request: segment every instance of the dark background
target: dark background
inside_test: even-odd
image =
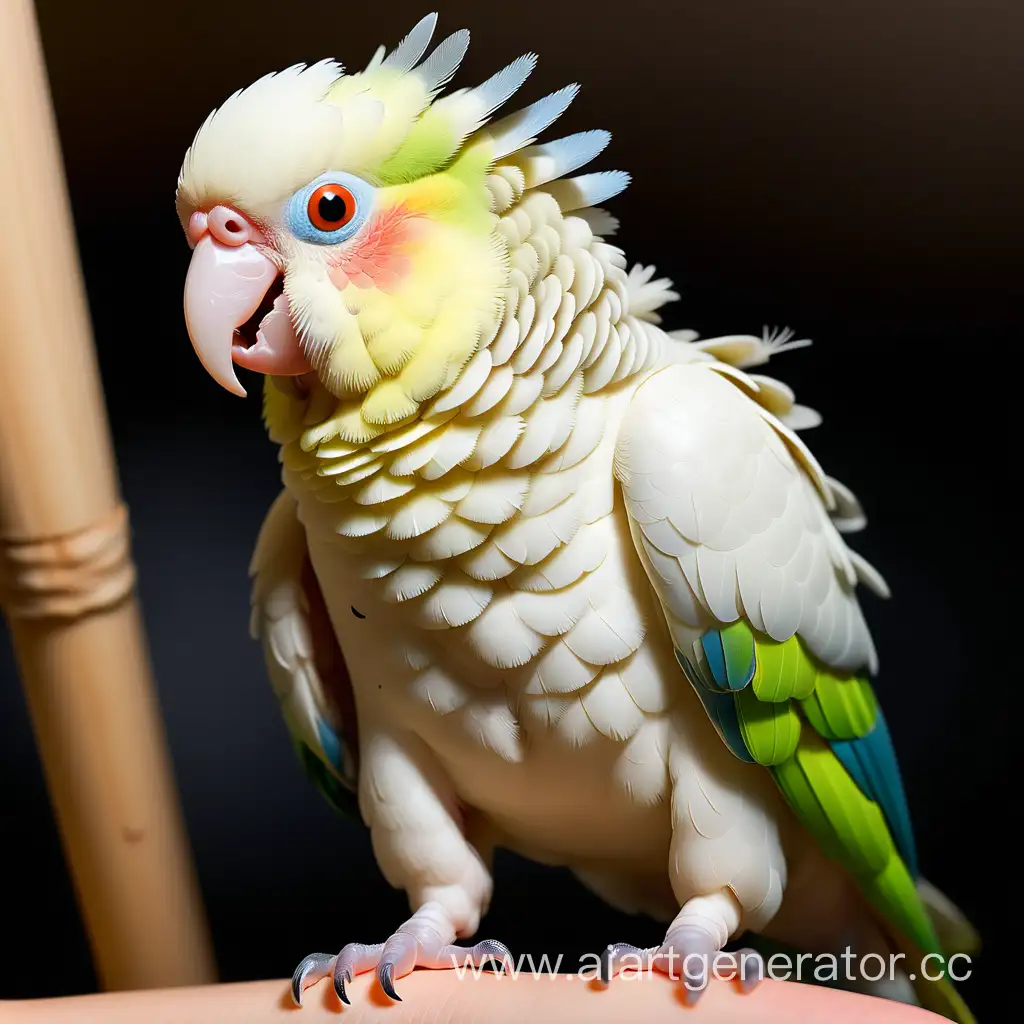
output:
[[[889,578],[894,600],[864,598],[881,654],[880,692],[903,764],[926,874],[971,914],[990,950],[963,991],[980,1015],[1000,1002],[1000,928],[1017,913],[1013,843],[1019,812],[1011,765],[1009,696],[1020,675],[1019,648],[1010,627],[1010,555],[1017,532],[1016,379],[1003,365],[1019,351],[1024,8],[1018,0],[734,1],[582,0],[492,4],[441,2],[441,33],[468,26],[475,37],[457,84],[475,84],[528,48],[542,56],[523,102],[575,79],[585,87],[559,129],[610,128],[616,134],[602,165],[630,169],[635,184],[611,205],[624,224],[618,240],[633,260],[656,263],[683,291],[667,325],[717,333],[759,332],[762,324],[790,324],[817,343],[770,366],[826,418],[808,438],[826,469],[860,494],[872,524],[853,543]],[[362,5],[329,0],[184,0],[160,6],[117,0],[40,0],[39,9],[124,492],[132,510],[141,593],[173,756],[223,975],[229,980],[286,975],[305,952],[383,937],[405,913],[404,898],[379,879],[362,827],[335,816],[300,775],[248,629],[247,561],[258,526],[278,487],[275,453],[261,430],[256,386],[245,403],[218,389],[196,362],[183,327],[180,296],[189,254],[174,215],[173,193],[180,160],[203,116],[231,92],[269,70],[334,55],[356,70],[380,42],[395,43],[425,11],[425,1]],[[94,984],[6,638],[0,629],[0,823],[8,949],[0,973],[0,997],[89,991]],[[483,929],[515,950],[582,952],[621,938],[654,943],[658,928],[608,911],[567,876],[506,856],[498,861],[495,903]],[[11,890],[30,893],[46,913],[9,913]]]

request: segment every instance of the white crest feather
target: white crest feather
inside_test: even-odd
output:
[[[372,71],[381,66],[385,57],[387,52],[386,48],[383,44],[378,46],[370,60],[364,69],[364,73]]]
[[[504,104],[518,91],[535,68],[537,61],[537,55],[531,52],[523,55],[470,91],[470,95],[481,105],[479,115],[481,122]]]
[[[614,236],[617,232],[620,224],[619,219],[602,207],[593,207],[575,211],[573,215],[579,217],[585,221],[594,235],[600,238],[606,238]]]
[[[631,314],[643,320],[657,324],[661,322],[661,317],[656,311],[665,304],[679,299],[679,294],[674,290],[672,281],[666,277],[654,278],[655,269],[653,265],[645,267],[637,263],[631,270],[627,279],[627,290],[629,297],[629,310]]]
[[[463,28],[444,39],[424,62],[415,69],[414,73],[422,81],[427,92],[432,93],[444,87],[455,74],[468,48],[471,33]]]
[[[780,329],[776,327],[770,330],[765,324],[762,333],[762,344],[770,356],[793,350],[808,347],[812,344],[812,339],[796,339],[794,330],[787,327]]]
[[[430,13],[420,20],[391,53],[383,59],[381,66],[402,73],[410,72],[424,54],[433,35],[438,17],[436,13]]]
[[[179,187],[196,199],[205,195],[234,195],[242,181],[246,183],[246,197],[252,209],[279,201],[282,189],[297,188],[321,170],[339,136],[337,110],[320,102],[343,73],[341,65],[330,59],[308,66],[299,64],[264,76],[246,88],[235,92],[206,119],[187,153],[182,168]]]

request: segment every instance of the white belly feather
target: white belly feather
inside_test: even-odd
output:
[[[443,766],[461,805],[487,839],[546,862],[638,881],[606,896],[625,907],[671,915],[678,906],[668,889],[652,904],[649,879],[669,879],[679,902],[721,877],[735,879],[737,856],[750,865],[757,902],[781,891],[781,857],[775,820],[782,804],[764,770],[739,762],[725,749],[675,661],[671,640],[635,550],[613,482],[612,457],[617,424],[634,388],[628,386],[609,396],[582,397],[578,411],[581,433],[592,422],[586,457],[541,479],[502,524],[477,524],[476,543],[445,563],[424,558],[423,534],[403,538],[390,524],[366,537],[350,537],[346,516],[363,517],[367,506],[300,495],[300,517],[355,690],[361,747],[378,724],[420,736]],[[469,486],[449,491],[450,521],[485,504],[466,501],[476,487],[516,493],[515,473],[474,473]],[[391,507],[400,515],[419,499],[412,492]]]
[[[594,236],[584,219],[563,216],[550,196],[529,191],[510,170],[512,191],[499,224],[514,256],[502,322],[453,383],[405,426],[373,429],[360,418],[359,404],[316,391],[304,401],[268,388],[267,425],[282,448],[283,477],[307,534],[310,552],[354,684],[362,752],[379,736],[416,736],[445,775],[451,799],[484,843],[503,843],[541,860],[572,865],[614,902],[652,908],[650,899],[599,885],[599,876],[668,878],[675,895],[662,909],[669,914],[692,894],[730,885],[758,923],[777,910],[785,871],[777,821],[787,815],[767,772],[739,761],[725,748],[676,663],[666,624],[632,542],[612,469],[619,424],[638,385],[670,362],[712,359],[698,346],[671,339],[658,328],[652,311],[672,293],[642,269],[627,276],[621,252]],[[427,770],[421,766],[381,783],[389,797],[380,799],[363,763],[361,798],[364,817],[391,816],[374,842],[381,866],[393,883],[417,892],[416,873],[428,874],[412,845],[428,839],[405,832],[391,805]],[[454,834],[444,856],[453,862],[461,856]]]

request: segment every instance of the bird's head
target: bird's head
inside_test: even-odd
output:
[[[369,435],[414,416],[422,403],[452,383],[480,343],[498,327],[509,270],[507,250],[496,229],[487,174],[496,159],[527,144],[568,105],[576,91],[572,86],[484,129],[490,115],[518,89],[535,65],[534,55],[525,55],[477,87],[438,97],[466,52],[468,32],[455,32],[425,56],[437,16],[424,18],[390,54],[381,47],[364,71],[348,75],[332,60],[268,75],[230,98],[204,122],[184,160],[177,190],[177,211],[194,251],[185,287],[185,316],[195,349],[210,374],[228,390],[244,395],[233,364],[277,377],[314,373],[321,386],[359,411],[349,433]]]

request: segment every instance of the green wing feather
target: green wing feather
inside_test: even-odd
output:
[[[679,652],[679,660],[724,740],[736,755],[767,767],[794,812],[828,857],[842,864],[889,926],[922,954],[943,955],[936,932],[915,884],[916,855],[900,778],[885,723],[867,677],[837,673],[815,658],[797,635],[781,643],[754,631],[741,620],[705,634],[691,652]],[[920,979],[914,983],[924,1006],[966,1024],[974,1018],[948,981],[930,982]]]

